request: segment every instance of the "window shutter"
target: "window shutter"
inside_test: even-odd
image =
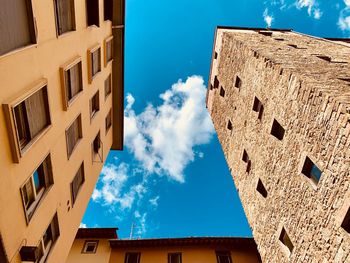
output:
[[[70,74],[70,85],[72,97],[73,97],[79,93],[81,89],[81,69],[80,64],[81,66],[80,62],[74,66],[69,70]]]
[[[72,152],[80,137],[80,131],[79,133],[80,127],[80,115],[72,124],[67,131],[67,140],[68,156],[70,156]]]
[[[71,75],[70,70],[68,70],[64,72],[64,78],[66,93],[66,100],[67,102],[73,97],[71,87]]]
[[[46,87],[44,87],[25,100],[25,103],[28,119],[29,130],[31,138],[33,138],[50,123],[48,111],[47,92]]]
[[[100,70],[100,49],[98,49],[92,54],[93,60],[92,58],[93,62],[92,65],[93,67],[93,71],[92,69],[93,75],[97,74]]]

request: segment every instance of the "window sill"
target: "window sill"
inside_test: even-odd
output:
[[[98,110],[94,112],[90,115],[90,122],[91,124],[94,118],[95,120],[96,115],[98,114],[100,110]]]
[[[93,74],[89,80],[89,84],[92,84],[95,78],[96,78],[100,75],[101,75],[102,70],[100,69],[94,76]]]
[[[23,208],[25,209],[26,221],[27,226],[28,226],[30,222],[36,213],[36,212],[40,206],[43,202],[45,198],[46,197],[53,186],[53,184],[49,186],[44,190],[44,191],[39,199],[35,201],[34,202],[30,207],[34,207],[31,209],[33,210],[30,217],[29,216],[27,210],[27,209]]]
[[[69,31],[68,31],[61,34],[58,34],[56,31],[56,35],[57,39],[63,38],[67,37],[76,32],[76,29],[73,30]]]
[[[83,138],[79,138],[75,145],[74,146],[70,154],[69,153],[69,156],[67,152],[68,159],[69,161],[71,157],[75,151],[79,144],[82,139]]]
[[[20,158],[21,158],[31,149],[34,144],[38,141],[49,131],[52,126],[52,123],[45,128],[37,135],[22,149],[20,149]]]
[[[303,181],[304,181],[315,191],[317,191],[318,187],[318,183],[316,184],[313,180],[302,173],[300,173],[300,177],[301,176]]]
[[[34,43],[21,47],[15,49],[1,55],[0,56],[0,60],[9,56],[15,55],[15,54],[35,47],[35,49],[38,45],[37,43],[32,44]]]
[[[72,105],[73,105],[76,100],[78,100],[78,99],[83,92],[83,90],[82,90],[74,96],[67,102],[67,106],[66,110],[67,112]]]

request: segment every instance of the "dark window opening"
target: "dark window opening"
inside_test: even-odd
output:
[[[248,163],[249,159],[249,157],[245,149],[244,151],[243,149],[242,160],[243,161],[246,163]]]
[[[231,257],[230,252],[226,251],[219,251],[221,252],[216,252],[217,262],[218,263],[232,263],[232,261]]]
[[[281,69],[279,74],[282,75],[283,73],[283,69]]]
[[[0,262],[7,263],[9,262],[7,258],[7,257],[4,247],[2,240],[2,238],[0,235]]]
[[[261,180],[262,179],[259,179],[256,190],[265,198],[266,198],[268,194],[266,189]]]
[[[288,44],[288,46],[292,47],[297,49],[298,48],[297,45],[293,44]]]
[[[111,127],[112,125],[112,111],[110,110],[107,115],[105,119],[105,132],[107,135],[107,133]]]
[[[325,61],[330,62],[331,62],[331,58],[327,56],[319,55],[317,55],[317,57]]]
[[[215,52],[214,57],[214,59],[217,59],[218,55],[217,52]]]
[[[105,99],[107,99],[108,95],[110,95],[112,91],[112,78],[110,73],[104,83],[105,91]]]
[[[81,61],[80,61],[72,67],[67,70],[63,73],[64,80],[65,98],[65,102],[66,106],[69,105],[76,96],[78,94],[83,90],[82,69],[82,65]]]
[[[61,35],[66,32],[73,31],[75,30],[75,13],[74,0],[55,0],[54,3],[55,3],[56,21],[57,35]]]
[[[309,178],[316,184],[318,183],[321,177],[322,173],[320,169],[315,165],[309,157],[306,157],[304,163],[302,170],[302,172],[305,176]]]
[[[283,228],[280,235],[279,239],[289,250],[291,254],[292,252],[294,247],[287,233],[284,228]]]
[[[225,95],[225,91],[223,87],[221,85],[220,92],[220,96],[224,97]]]
[[[125,256],[125,263],[138,263],[140,262],[140,258],[141,254],[139,253],[126,253]]]
[[[87,25],[89,26],[96,25],[98,28],[99,26],[99,0],[86,0],[86,7]]]
[[[1,10],[0,15],[1,19],[0,26],[0,44],[0,56],[13,50],[32,44],[36,44],[36,36],[34,27],[34,23],[32,7],[32,1],[18,0],[12,0],[10,1],[1,1]]]
[[[108,62],[109,62],[113,60],[113,38],[109,39],[111,40],[106,41],[105,46],[105,51],[106,59],[105,57],[106,61],[105,63],[107,66]]]
[[[100,110],[99,97],[99,91],[97,91],[90,101],[90,118],[93,118],[98,111]]]
[[[248,160],[247,165],[246,172],[249,173],[250,173],[251,169],[251,160]]]
[[[237,76],[236,75],[235,83],[235,87],[239,89],[241,88],[242,84],[242,83],[241,79]]]
[[[233,127],[231,122],[232,121],[228,120],[227,129],[231,131],[232,131]]]
[[[168,256],[168,263],[182,263],[182,257],[181,253],[169,253]]]
[[[93,141],[93,152],[96,154],[98,154],[101,147],[100,132],[98,132],[98,133]]]
[[[66,136],[67,152],[68,160],[76,147],[78,143],[82,137],[82,132],[81,115],[79,115],[70,126],[66,131]]]
[[[272,36],[273,32],[269,31],[259,31],[258,33],[263,35],[266,36]]]
[[[271,131],[271,135],[272,135],[278,139],[278,140],[282,140],[284,138],[285,130],[278,122],[274,119]]]
[[[342,223],[341,227],[346,231],[349,233],[350,233],[350,208],[349,208],[345,217]]]
[[[217,89],[219,86],[219,81],[217,77],[218,76],[215,76],[214,81],[214,89]]]
[[[346,82],[350,82],[350,78],[340,78],[338,79]]]
[[[113,19],[113,0],[104,0],[104,19],[105,21],[108,20],[112,21]]]
[[[83,253],[91,254],[96,253],[98,245],[98,241],[85,241],[85,242],[82,252]]]
[[[284,41],[284,39],[282,38],[275,38],[275,40],[280,41]]]
[[[77,172],[72,182],[71,183],[71,193],[72,203],[74,206],[74,202],[75,204],[79,192],[85,180],[84,169],[84,163],[82,163]]]
[[[256,97],[254,99],[253,107],[253,111],[260,113],[258,115],[258,119],[261,120],[262,118],[264,108],[260,100]]]

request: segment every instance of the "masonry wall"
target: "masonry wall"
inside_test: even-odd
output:
[[[350,205],[350,134],[350,82],[342,79],[350,79],[350,50],[349,46],[292,32],[273,32],[272,36],[263,35],[253,30],[236,30],[223,28],[217,30],[207,100],[207,106],[212,118],[228,164],[264,263],[303,262],[350,262],[350,235],[340,226]],[[322,170],[322,176],[317,185],[301,173],[306,155]],[[283,139],[279,140],[270,134],[274,118],[286,129]],[[282,227],[286,230],[294,246],[291,253],[279,240]],[[258,120],[258,113],[252,110],[255,96],[262,102],[264,109],[262,118]],[[256,190],[259,178],[268,192],[266,199]],[[245,149],[251,162],[250,172],[242,158]],[[240,88],[235,87],[236,75],[243,81]],[[328,62],[316,56],[323,55],[331,57],[333,62]],[[215,76],[220,83],[214,88]],[[224,96],[220,96],[221,86],[225,92]],[[228,129],[229,120],[233,129]]]

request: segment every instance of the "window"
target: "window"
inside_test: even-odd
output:
[[[109,75],[105,81],[104,83],[105,91],[105,99],[107,99],[107,97],[111,94],[112,90],[112,77],[110,73]]]
[[[81,118],[81,114],[79,114],[79,115],[69,127],[66,131],[66,136],[67,152],[68,160],[76,147],[78,143],[82,137],[82,129]]]
[[[273,32],[269,31],[259,31],[258,33],[265,36],[272,36]]]
[[[113,19],[113,0],[104,0],[104,19],[105,21],[108,20],[112,21]]]
[[[82,252],[82,253],[87,254],[92,254],[96,253],[98,245],[98,240],[94,241],[93,240],[91,241],[85,241],[84,246]]]
[[[45,232],[39,243],[38,248],[39,246],[39,254],[40,254],[38,262],[45,262],[51,249],[58,238],[60,234],[59,231],[59,227],[57,213],[56,213],[53,219],[48,227]]]
[[[10,138],[14,162],[18,163],[20,158],[25,152],[44,132],[50,126],[51,122],[49,107],[47,85],[45,80],[38,82],[38,84],[26,94],[17,100],[3,104],[8,123]]]
[[[104,52],[105,60],[105,66],[107,66],[109,62],[113,60],[113,36],[111,36],[105,40],[104,43],[104,48],[105,54]]]
[[[232,263],[232,261],[231,257],[230,252],[226,251],[221,251],[223,252],[216,252],[217,262],[218,263]]]
[[[89,64],[88,70],[89,84],[91,84],[93,79],[96,75],[98,73],[101,71],[101,49],[99,45],[96,46],[88,50],[88,66]]]
[[[261,180],[260,178],[257,185],[257,188],[256,188],[259,193],[265,198],[266,198],[268,194],[266,189]]]
[[[99,92],[98,90],[92,98],[91,97],[90,104],[90,118],[92,119],[99,110],[100,109],[99,102]]]
[[[292,47],[297,49],[298,48],[297,45],[293,44],[288,44],[288,46]]]
[[[217,77],[218,76],[215,76],[214,81],[214,89],[218,88],[219,86],[219,81]]]
[[[102,147],[102,143],[100,137],[100,130],[95,137],[92,143],[92,158],[93,162],[103,162],[103,151],[101,151]]]
[[[253,111],[260,113],[258,115],[258,119],[260,120],[262,119],[263,111],[264,109],[262,104],[260,100],[256,97],[254,99],[253,107]]]
[[[29,45],[36,43],[36,37],[35,33],[33,16],[32,5],[30,0],[13,0],[9,1],[1,1],[0,18],[0,44],[0,56],[9,52],[16,49]]]
[[[221,85],[220,92],[220,96],[225,97],[225,91],[223,87]]]
[[[306,177],[310,178],[312,182],[313,182],[317,185],[321,177],[322,173],[320,169],[314,164],[310,158],[306,156],[302,170],[302,172]]]
[[[83,90],[82,71],[82,65],[81,58],[79,57],[73,60],[73,61],[62,67],[60,69],[61,78],[63,94],[63,102],[64,110],[67,110],[68,108],[79,93]]]
[[[275,38],[275,40],[280,41],[284,41],[284,39],[282,38]]]
[[[52,169],[51,164],[51,159],[49,154],[45,159],[27,180],[21,188],[21,194],[24,208],[27,222],[29,222],[33,215],[38,205],[44,194],[49,188],[53,183]]]
[[[283,227],[279,238],[279,239],[282,243],[283,245],[287,247],[290,253],[292,253],[294,247],[287,233]]]
[[[84,163],[82,163],[74,177],[73,181],[71,183],[71,189],[72,203],[74,206],[74,204],[76,200],[80,189],[85,180],[84,169]]]
[[[182,257],[181,253],[169,253],[168,256],[168,263],[182,263]]]
[[[350,208],[349,208],[345,217],[342,223],[341,227],[346,231],[349,233],[350,233]]]
[[[141,257],[140,253],[126,253],[125,256],[125,263],[139,263],[140,261],[140,255]]]
[[[99,27],[99,0],[86,0],[86,10],[87,22],[87,26],[91,26],[94,25],[98,27]]]
[[[227,127],[228,130],[232,131],[233,127],[231,122],[232,121],[228,120]]]
[[[242,83],[241,79],[237,76],[236,75],[235,83],[236,84],[234,84],[236,88],[240,89],[242,85]]]
[[[279,140],[282,140],[284,137],[285,131],[283,127],[279,124],[279,122],[274,119],[271,131],[271,134]]]
[[[107,133],[111,127],[112,125],[112,111],[110,110],[107,115],[105,119],[105,125],[106,135]]]
[[[56,21],[56,27],[57,35],[61,35],[67,32],[71,31],[75,31],[75,13],[74,0],[54,0],[55,9]]]
[[[327,62],[331,62],[331,58],[327,56],[319,55],[317,55],[318,58],[323,60]]]
[[[218,55],[216,51],[214,54],[214,59],[217,59]]]
[[[242,159],[245,163],[248,163],[249,159],[249,157],[246,151],[247,150],[243,150]]]

